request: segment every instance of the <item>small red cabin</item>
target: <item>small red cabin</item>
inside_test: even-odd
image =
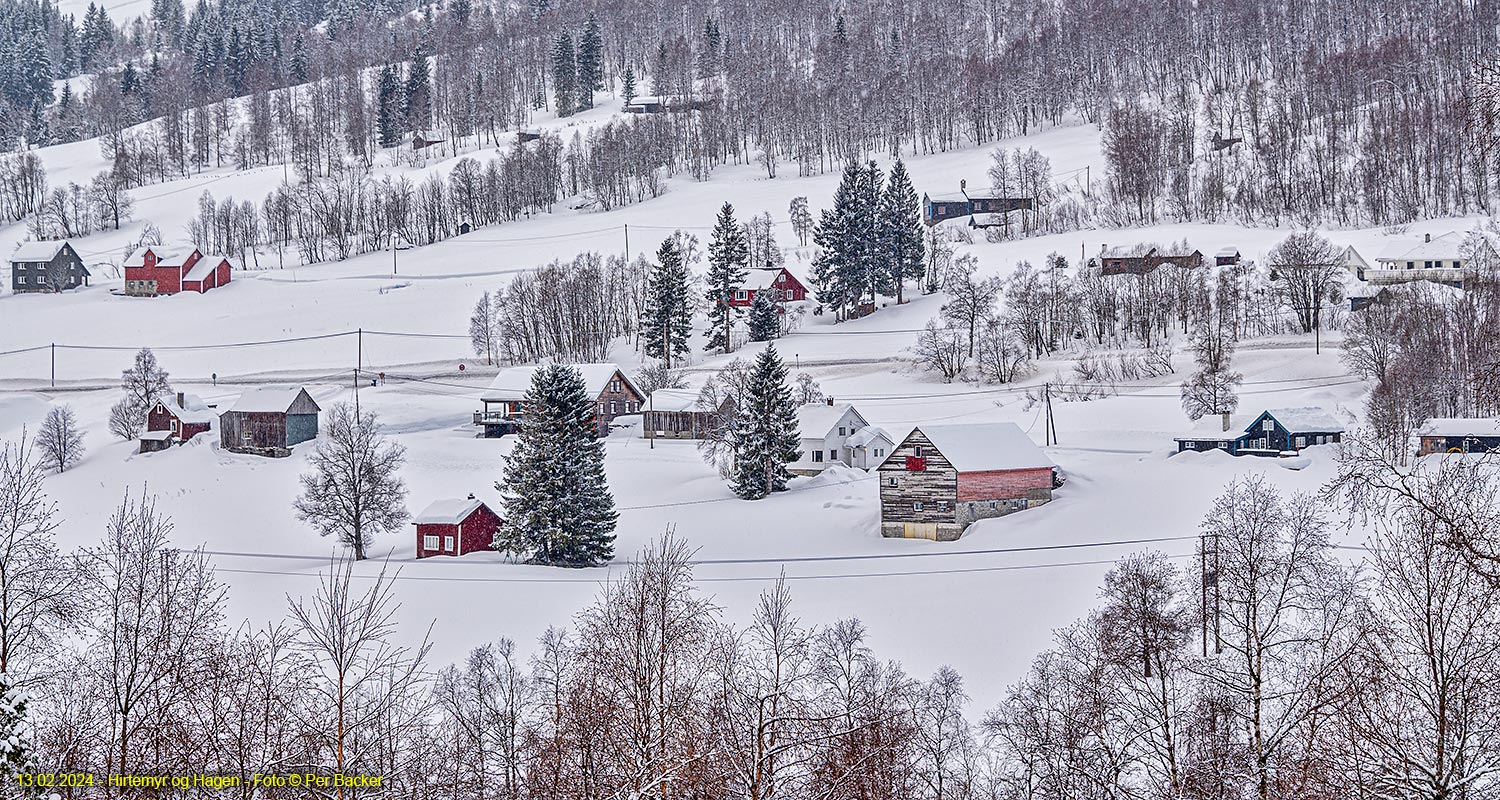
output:
[[[737,289],[728,304],[737,307],[747,307],[751,305],[757,293],[761,291],[772,290],[778,302],[788,302],[801,301],[807,299],[807,290],[806,285],[784,267],[752,270],[743,286]]]
[[[170,434],[169,439],[184,443],[201,433],[208,432],[216,415],[201,399],[194,395],[179,392],[172,398],[165,398],[157,400],[148,412],[147,431],[165,431]]]
[[[192,292],[202,293],[227,284],[231,276],[231,266],[228,259],[220,256],[206,256],[193,246],[176,247],[153,245],[139,248],[126,259],[124,265],[126,294],[140,296],[153,296]]]
[[[416,557],[420,559],[431,556],[462,556],[473,552],[492,550],[494,538],[502,521],[487,505],[470,495],[467,499],[449,499],[435,501],[413,519],[416,529]]]

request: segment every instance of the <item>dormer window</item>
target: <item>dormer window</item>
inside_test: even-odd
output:
[[[1275,422],[1271,419],[1268,418],[1262,421],[1262,431],[1271,432],[1275,430]]]

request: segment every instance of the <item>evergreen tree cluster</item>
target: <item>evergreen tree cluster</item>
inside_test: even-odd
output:
[[[576,368],[552,363],[538,368],[524,400],[521,427],[496,489],[502,493],[505,519],[493,542],[496,550],[529,558],[534,563],[575,567],[595,566],[611,560],[617,514],[604,472],[604,442],[596,436],[594,400],[587,394],[583,377]]]
[[[895,295],[900,303],[906,280],[919,281],[923,274],[925,254],[919,204],[903,162],[897,160],[887,181],[874,161],[864,164],[848,163],[834,197],[833,207],[823,211],[813,233],[819,252],[814,262],[812,279],[817,288],[819,302],[832,307],[840,319],[848,318],[863,300],[873,303],[879,294]]]
[[[554,40],[551,56],[554,100],[558,116],[563,117],[592,108],[594,93],[605,88],[603,41],[597,16],[590,14],[575,48],[574,38],[565,30]]]
[[[401,143],[403,133],[422,131],[430,127],[432,119],[432,82],[429,55],[419,45],[412,56],[403,76],[399,67],[391,64],[383,65],[378,74],[375,87],[375,131],[377,141],[381,147],[393,147]]]

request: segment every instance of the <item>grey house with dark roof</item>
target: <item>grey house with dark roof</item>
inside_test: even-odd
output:
[[[67,241],[31,241],[20,244],[10,257],[12,280],[12,291],[17,294],[36,292],[56,292],[88,285],[90,275],[81,258]]]

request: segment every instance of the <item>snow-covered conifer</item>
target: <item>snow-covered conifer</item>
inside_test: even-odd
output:
[[[495,549],[529,557],[533,563],[575,567],[596,566],[612,558],[617,514],[604,472],[604,442],[596,436],[593,399],[587,395],[582,375],[574,367],[552,364],[537,369],[522,404],[525,409],[519,434],[497,485],[504,501],[504,521],[494,540]]]
[[[781,316],[779,304],[773,299],[774,289],[764,289],[756,293],[751,305],[747,322],[750,341],[758,342],[767,341],[776,338],[780,335]]]
[[[903,162],[898,159],[890,173],[886,188],[882,197],[879,217],[881,260],[887,272],[886,282],[893,287],[898,303],[903,302],[904,283],[908,280],[919,281],[923,275],[925,266],[925,252],[919,202]]]
[[[674,236],[663,241],[657,252],[657,261],[648,278],[646,300],[641,323],[641,335],[646,355],[661,359],[666,368],[671,369],[677,359],[688,355],[692,312],[689,300],[688,270]]]
[[[731,480],[735,494],[744,499],[761,499],[772,493],[785,490],[790,476],[786,466],[800,458],[796,407],[785,366],[772,344],[758,355],[751,369],[743,404],[739,407],[734,425],[734,462]]]
[[[706,332],[708,340],[705,350],[719,350],[728,354],[732,349],[732,323],[742,312],[730,304],[736,290],[743,286],[747,275],[748,246],[742,228],[735,222],[733,206],[726,202],[721,208],[708,246],[709,268],[707,279],[708,289],[706,296],[709,302],[709,323]]]

